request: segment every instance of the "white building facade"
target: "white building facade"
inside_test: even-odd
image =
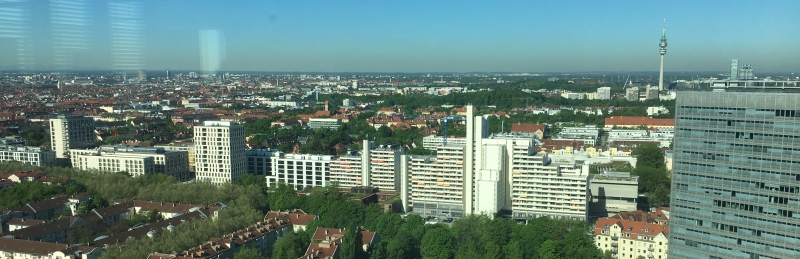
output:
[[[206,121],[203,125],[194,127],[195,161],[196,180],[201,181],[205,181],[217,184],[228,183],[235,183],[243,175],[247,172],[247,163],[245,151],[245,145],[244,126],[236,124],[232,122]]]
[[[326,155],[292,154],[285,154],[277,151],[271,158],[272,166],[272,174],[266,177],[267,187],[273,186],[278,183],[290,184],[299,190],[316,187],[325,187],[329,185],[331,180],[330,173],[330,165],[334,160],[334,156]]]
[[[94,122],[94,118],[75,115],[60,115],[56,118],[50,119],[51,149],[55,151],[57,158],[67,158],[70,149],[81,148],[90,148],[95,146],[96,140]]]

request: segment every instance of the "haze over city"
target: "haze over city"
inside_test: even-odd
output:
[[[800,1],[771,1],[763,4],[749,1],[715,2],[678,1],[552,2],[536,3],[521,1],[499,3],[479,2],[430,2],[416,1],[389,2],[221,1],[141,1],[128,5],[106,1],[0,1],[0,9],[8,19],[0,22],[0,69],[15,70],[91,69],[96,70],[202,70],[200,31],[213,31],[219,35],[213,40],[220,46],[220,71],[393,72],[569,72],[592,71],[657,71],[659,66],[658,41],[661,35],[662,20],[666,19],[666,34],[670,44],[666,56],[665,71],[724,71],[733,57],[764,72],[795,72],[798,68],[800,35],[795,25],[800,23]],[[129,38],[135,50],[132,56],[118,40]],[[112,24],[134,25],[136,29],[120,32]],[[116,7],[119,13],[108,12]]]

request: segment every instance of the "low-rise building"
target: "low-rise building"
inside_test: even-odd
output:
[[[162,148],[138,147],[119,145],[111,145],[88,150],[80,149],[71,149],[70,152],[73,162],[73,167],[80,168],[84,170],[93,169],[102,171],[113,172],[125,171],[134,176],[138,176],[155,173],[163,173],[174,177],[179,180],[185,181],[190,179],[189,160],[188,152],[184,151],[168,151]]]
[[[595,222],[594,235],[595,243],[599,249],[606,251],[610,251],[615,258],[638,258],[640,257],[658,259],[667,259],[668,237],[668,225],[664,225],[655,223],[650,223],[632,220],[612,218],[600,218]]]
[[[316,219],[316,215],[311,215],[307,214],[301,210],[297,210],[289,212],[268,212],[263,221],[258,222],[251,226],[220,237],[211,238],[207,242],[188,250],[182,252],[170,254],[153,253],[147,259],[195,259],[199,258],[206,259],[234,258],[234,255],[243,248],[253,249],[263,254],[273,250],[274,244],[281,238],[291,231],[296,231],[295,224],[304,224],[302,229],[307,225],[310,220]]]
[[[342,123],[341,119],[331,118],[310,118],[308,122],[308,126],[313,129],[327,128],[332,129],[337,129]]]
[[[71,246],[67,245],[49,242],[30,240],[6,238],[0,237],[0,258],[6,259],[7,258],[34,259],[95,259],[100,257],[105,248],[97,246],[75,245]]]
[[[591,217],[608,217],[626,211],[632,211],[637,209],[638,189],[639,176],[631,176],[630,173],[614,172],[604,172],[601,174],[592,175],[590,182],[591,196],[591,200],[589,206],[589,212]]]
[[[5,161],[16,161],[37,166],[52,166],[56,164],[56,152],[38,147],[31,147],[19,145],[0,145],[0,162]]]
[[[297,259],[314,259],[335,258],[339,258],[342,241],[346,233],[346,229],[326,228],[318,227],[313,236],[305,254]],[[380,242],[380,237],[377,233],[369,231],[361,227],[360,231],[362,236],[361,242],[363,251],[368,251],[368,248]]]

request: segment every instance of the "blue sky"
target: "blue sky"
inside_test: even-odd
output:
[[[135,15],[136,23],[145,29],[137,36],[142,53],[136,55],[141,68],[152,70],[192,70],[201,68],[200,30],[217,30],[225,37],[221,70],[348,72],[481,72],[506,71],[533,72],[622,71],[654,71],[658,69],[658,42],[660,38],[662,19],[667,18],[666,71],[725,71],[732,58],[738,58],[742,64],[752,64],[758,72],[800,72],[800,1],[495,1],[356,1],[279,1],[153,0],[141,1],[142,13]],[[115,47],[112,43],[107,0],[84,0],[82,31],[71,36],[83,39],[81,46],[71,50],[70,60],[75,67],[109,69],[115,65]],[[32,57],[24,61],[40,67],[53,67],[55,51],[59,45],[52,20],[53,6],[46,1],[13,0],[22,3],[3,3],[11,0],[0,0],[0,16],[4,6],[23,6],[30,14],[21,30],[28,34]],[[18,41],[0,33],[0,49],[11,51],[0,51],[0,69],[20,65],[19,51],[23,50]]]

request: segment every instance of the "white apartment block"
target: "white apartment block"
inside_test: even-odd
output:
[[[613,218],[599,218],[595,224],[594,237],[596,246],[602,250],[607,251],[611,251],[614,258],[636,258],[643,257],[649,259],[664,259],[668,258],[667,252],[668,246],[668,226],[660,224],[618,219]]]
[[[433,135],[429,136],[423,137],[423,148],[431,150],[436,150],[436,148],[443,145],[445,141],[443,136],[438,136]],[[446,142],[449,144],[457,144],[466,145],[467,143],[467,139],[465,138],[448,138]]]
[[[56,158],[68,158],[69,153],[69,149],[82,148],[90,148],[95,146],[96,140],[94,122],[94,118],[75,115],[58,115],[58,117],[50,120],[51,150],[56,151]]]
[[[377,187],[382,191],[400,191],[401,178],[400,175],[400,158],[405,153],[405,149],[401,146],[389,144],[380,145],[376,147],[373,142],[364,140],[361,151],[350,151],[345,155],[338,158],[331,163],[331,181],[338,181],[341,187],[345,187],[366,186]]]
[[[599,135],[599,129],[595,126],[586,126],[584,127],[566,127],[562,128],[560,132],[552,139],[557,140],[579,140],[584,141],[585,146],[594,146]]]
[[[406,180],[411,189],[408,206],[413,207],[413,212],[423,215],[430,216],[461,217],[465,215],[464,186],[465,182],[465,163],[466,145],[449,144],[438,147],[436,156],[409,156],[411,181]]]
[[[381,190],[394,191],[400,191],[400,167],[399,162],[401,157],[405,151],[403,147],[396,145],[381,145],[369,151],[369,156],[370,160],[369,167],[369,179],[368,184],[373,187],[377,187]]]
[[[176,179],[182,181],[190,181],[189,156],[187,151],[167,151],[162,148],[136,147],[132,147],[121,145],[111,145],[109,146],[104,146],[94,149],[70,149],[70,156],[72,160],[73,167],[80,167],[86,169],[92,169],[111,172],[127,171],[128,170],[118,170],[119,167],[101,165],[100,160],[89,157],[96,157],[100,158],[104,161],[111,159],[118,159],[126,161],[138,161],[137,158],[153,158],[153,166],[152,171],[144,170],[138,170],[138,167],[133,167],[134,172],[128,171],[133,177],[145,174],[160,173],[172,176]],[[123,165],[121,163],[110,163],[115,164]],[[91,162],[96,160],[98,163]]]
[[[516,158],[513,169],[511,191],[512,199],[512,216],[517,219],[531,219],[541,217],[548,217],[560,219],[586,220],[588,215],[588,166],[584,168],[571,165],[561,165],[552,163],[547,154],[540,153],[538,154]]]
[[[459,217],[469,214],[484,214],[492,216],[501,210],[512,211],[513,217],[521,220],[543,217],[586,220],[587,216],[588,197],[588,166],[577,166],[573,164],[553,164],[544,153],[535,154],[535,138],[531,136],[504,134],[488,136],[488,122],[482,117],[472,115],[472,107],[468,106],[466,144],[452,143],[436,147],[437,156],[404,156],[401,160],[401,194],[405,210],[428,216]]]
[[[352,150],[343,156],[336,158],[336,160],[330,163],[330,178],[332,182],[334,181],[338,182],[341,187],[349,188],[363,185],[362,176],[362,151]]]
[[[38,147],[29,147],[18,145],[0,145],[0,161],[16,161],[37,166],[54,166],[56,163],[56,156],[55,151],[46,150]]]
[[[155,159],[151,156],[144,156],[123,154],[110,156],[106,156],[89,154],[83,154],[79,151],[73,150],[78,152],[71,152],[71,160],[73,168],[78,168],[82,170],[96,170],[106,172],[121,172],[123,171],[135,177],[155,173]]]
[[[597,99],[602,100],[607,100],[611,99],[611,88],[609,87],[601,87],[597,89]]]
[[[330,173],[330,164],[334,161],[334,156],[328,155],[292,154],[286,154],[279,152],[271,157],[272,167],[272,174],[266,177],[267,186],[269,187],[281,182],[292,185],[299,190],[315,187],[324,187],[329,185],[331,180]]]
[[[244,126],[236,124],[232,122],[206,121],[203,125],[194,127],[195,161],[196,180],[201,181],[205,181],[217,184],[228,183],[236,183],[239,177],[245,174],[247,170],[245,146]]]

